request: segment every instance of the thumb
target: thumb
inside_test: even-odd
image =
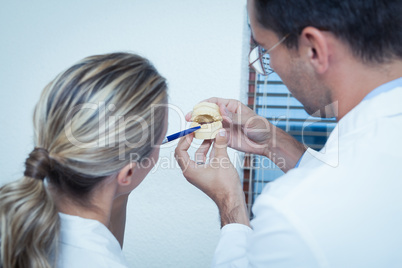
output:
[[[222,128],[221,128],[217,134],[215,138],[214,149],[215,156],[219,158],[222,157],[228,157],[227,150],[227,146],[228,142],[226,130]]]

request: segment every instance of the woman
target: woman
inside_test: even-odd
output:
[[[26,169],[23,178],[0,188],[0,215],[1,267],[127,267],[121,251],[124,232],[127,198],[130,192],[139,185],[152,167],[147,163],[155,163],[159,154],[159,146],[166,133],[167,109],[167,88],[165,80],[146,59],[126,52],[87,57],[56,77],[44,90],[34,112],[35,146],[26,161]],[[140,164],[147,159],[146,169]]]

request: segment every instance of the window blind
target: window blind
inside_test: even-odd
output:
[[[248,106],[257,112],[257,114],[266,118],[274,125],[287,132],[300,142],[313,149],[320,150],[324,145],[329,135],[336,124],[335,118],[320,118],[309,116],[305,111],[302,104],[294,98],[287,88],[276,73],[271,74],[267,77],[257,74],[250,68],[249,75]],[[253,217],[251,210],[252,205],[266,184],[276,179],[284,174],[271,160],[266,157],[255,155],[246,154],[244,159],[243,178],[243,190],[244,190],[250,218]]]

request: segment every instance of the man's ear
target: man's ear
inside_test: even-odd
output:
[[[122,169],[118,174],[117,179],[119,185],[125,187],[125,186],[129,186],[131,184],[134,177],[133,174],[134,174],[134,170],[136,167],[136,163],[131,163],[122,168],[124,169]]]
[[[300,46],[299,51],[307,53],[308,59],[314,69],[317,73],[322,74],[326,72],[329,67],[329,62],[330,50],[328,37],[320,30],[314,27],[308,27],[304,28],[300,36]]]

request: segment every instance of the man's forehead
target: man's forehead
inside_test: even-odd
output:
[[[252,42],[257,45],[260,45],[260,43],[256,40],[254,36],[252,24],[256,24],[254,22],[255,19],[254,14],[254,10],[253,6],[254,2],[253,0],[247,0],[247,11],[248,17],[247,15],[248,24],[249,30],[250,28]]]
[[[264,47],[268,45],[268,44],[272,42],[276,42],[279,40],[277,36],[272,30],[266,29],[261,26],[257,23],[252,24],[248,24],[251,34],[251,39],[254,44],[257,45]]]
[[[255,12],[254,4],[254,0],[248,0],[247,2],[248,24],[251,34],[251,38],[253,43],[257,45],[264,46],[266,37],[266,33],[271,31],[262,28],[259,24],[256,19]],[[261,34],[263,33],[260,33],[263,29],[264,31],[264,35]]]
[[[261,46],[262,44],[262,42],[260,42],[257,40],[255,38],[252,32],[251,30],[251,32],[251,40],[254,45],[257,45]],[[251,29],[251,28],[250,26],[250,31]]]

